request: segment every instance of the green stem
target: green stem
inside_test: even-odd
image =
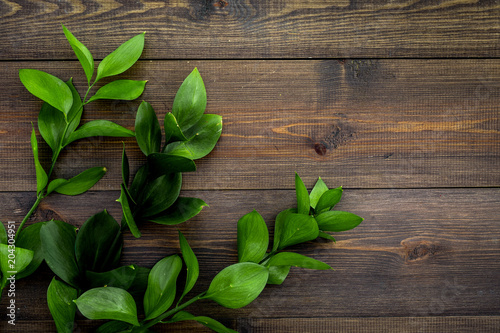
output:
[[[87,102],[85,101],[87,97],[87,96],[91,89],[95,84],[98,81],[94,82],[91,86],[90,84],[87,90],[83,99],[82,104],[84,105],[88,103],[88,100]]]
[[[263,259],[259,262],[259,264],[263,264],[264,263],[275,254],[276,254],[277,251],[273,251],[271,252]]]
[[[30,210],[26,215],[22,221],[19,227],[16,232],[15,239],[17,240],[18,237],[20,232],[24,225],[36,209],[38,206],[40,202],[43,197],[43,190],[38,194],[37,199],[33,205]]]

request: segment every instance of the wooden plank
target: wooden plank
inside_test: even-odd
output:
[[[500,60],[350,60],[344,61],[142,61],[124,77],[150,80],[142,97],[154,106],[160,119],[170,110],[177,89],[184,78],[194,67],[198,67],[204,77],[208,93],[207,113],[222,114],[224,121],[223,135],[215,149],[208,157],[198,161],[198,172],[185,175],[184,189],[293,189],[293,172],[297,171],[310,186],[318,175],[345,187],[358,188],[456,187],[500,186],[500,133],[498,128],[500,97]],[[35,183],[29,137],[31,122],[35,122],[41,103],[23,88],[17,76],[18,69],[27,67],[41,69],[68,79],[68,73],[74,74],[76,86],[83,90],[85,83],[78,62],[5,62],[0,68],[4,86],[0,95],[0,191],[24,191],[33,189]],[[55,170],[57,177],[69,177],[91,166],[104,165],[111,171],[95,188],[99,190],[119,189],[121,144],[124,140],[134,170],[142,163],[143,157],[133,139],[107,138],[98,137],[77,142],[64,151]],[[108,119],[132,129],[138,102],[105,101],[89,105],[84,114],[85,120]],[[46,145],[41,145],[42,164],[50,164],[50,151]]]
[[[335,271],[318,271],[294,269],[283,285],[267,287],[260,297],[245,308],[235,310],[225,309],[209,301],[196,303],[188,309],[196,314],[204,314],[219,318],[248,318],[371,317],[375,315],[385,317],[470,316],[497,316],[500,310],[499,295],[500,223],[497,209],[500,203],[499,189],[485,188],[481,189],[421,189],[345,190],[343,199],[335,209],[350,211],[364,217],[365,221],[356,229],[336,235],[337,244],[319,240],[290,249],[331,264]],[[244,214],[254,209],[260,212],[272,230],[272,220],[280,210],[295,206],[295,193],[288,190],[248,191],[184,191],[182,195],[202,198],[210,205],[197,217],[179,226],[197,255],[200,263],[200,279],[192,295],[205,291],[212,277],[220,270],[236,261],[236,222]],[[116,219],[120,217],[118,204],[114,202],[118,195],[115,191],[87,193],[78,198],[55,195],[44,200],[40,210],[35,215],[35,219],[61,218],[79,227],[90,215],[106,208]],[[123,264],[138,263],[150,267],[162,257],[178,252],[177,229],[173,227],[148,224],[142,226],[143,236],[139,241],[127,234]],[[33,278],[18,281],[16,301],[21,309],[20,320],[30,322],[48,319],[48,310],[43,306],[46,288],[52,275],[45,267]],[[32,193],[0,193],[0,211],[4,212],[3,220],[19,221]],[[0,305],[3,309],[8,299],[4,297]]]
[[[110,48],[143,31],[148,31],[147,47],[143,57],[150,59],[306,58],[431,57],[498,57],[500,53],[500,5],[495,1],[450,0],[442,1],[378,1],[318,0],[290,0],[286,1],[266,0],[214,0],[206,1],[190,0],[123,2],[101,0],[90,2],[60,1],[1,1],[0,59],[71,59],[73,55],[61,31],[60,22],[64,23],[100,59],[109,53]]]

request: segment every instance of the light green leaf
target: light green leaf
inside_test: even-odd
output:
[[[156,153],[160,152],[161,140],[161,131],[159,123],[156,115],[152,107],[149,103],[143,101],[140,105],[137,112],[135,123],[136,139],[139,146],[141,150],[146,156],[152,153]]]
[[[269,242],[269,233],[265,222],[261,215],[255,210],[240,218],[237,225],[237,236],[238,258],[238,262],[252,262],[259,263],[263,258],[268,248]]]
[[[196,165],[191,159],[186,157],[169,155],[164,153],[152,153],[147,156],[149,166],[149,170],[153,175],[158,176],[166,174],[174,173],[179,172],[189,172],[196,171]]]
[[[320,213],[324,211],[327,211],[333,208],[341,199],[343,190],[342,187],[340,187],[326,191],[319,200],[315,209],[315,213]]]
[[[123,215],[123,219],[129,228],[134,237],[138,238],[141,236],[141,232],[139,230],[137,226],[132,212],[130,206],[130,201],[131,201],[128,195],[128,192],[123,184],[121,184],[121,193],[119,198],[117,201],[121,203]]]
[[[310,198],[310,205],[314,210],[316,207],[317,203],[319,200],[322,194],[329,190],[327,186],[321,178],[322,177],[319,177],[309,196]]]
[[[168,322],[171,323],[188,320],[196,321],[201,324],[219,333],[237,333],[237,332],[224,326],[224,325],[212,318],[204,316],[196,316],[184,311],[180,311],[174,315]]]
[[[334,237],[327,233],[322,231],[320,231],[319,236],[319,237],[336,242],[336,239]]]
[[[144,47],[144,37],[145,33],[142,33],[130,39],[121,45],[114,51],[103,59],[98,66],[97,73],[96,82],[105,77],[117,75],[127,70],[139,59]]]
[[[73,103],[73,96],[71,90],[65,82],[54,76],[45,72],[33,69],[21,69],[19,72],[19,76],[21,81],[28,91],[37,97],[41,99],[62,112],[66,116],[69,112]]]
[[[121,100],[133,100],[139,97],[143,92],[147,81],[125,80],[117,80],[109,83],[100,88],[88,101],[89,102],[96,100],[102,99]]]
[[[47,222],[38,222],[28,226],[24,228],[19,232],[18,237],[16,241],[16,246],[17,246],[33,251],[33,258],[28,266],[21,272],[16,275],[16,279],[20,279],[31,275],[40,265],[44,259],[43,251],[41,246],[40,233],[40,228]]]
[[[0,244],[0,270],[2,274],[0,285],[0,290],[2,290],[8,282],[7,279],[16,274],[23,271],[27,267],[31,261],[33,257],[33,251],[26,249],[17,246],[4,244]]]
[[[352,229],[359,225],[364,219],[354,214],[349,212],[339,211],[328,211],[320,214],[315,218],[319,228],[323,231],[341,232]]]
[[[278,251],[278,247],[280,243],[281,235],[284,229],[287,215],[291,213],[297,213],[297,209],[293,208],[289,209],[284,210],[278,214],[275,220],[274,234],[273,237],[273,245],[272,252]]]
[[[290,213],[285,216],[280,237],[278,251],[286,247],[305,242],[316,239],[319,235],[319,231],[318,226],[316,222],[312,216]]]
[[[172,110],[172,113],[175,117],[182,131],[184,132],[197,123],[202,116],[206,108],[207,100],[205,87],[201,76],[197,68],[195,68],[184,81],[180,87],[175,97]]]
[[[110,121],[104,120],[93,120],[83,125],[77,130],[73,132],[65,142],[63,146],[65,146],[74,141],[89,137],[97,136],[118,137],[134,137],[136,133]]]
[[[297,173],[295,173],[295,183],[297,202],[297,209],[299,214],[303,214],[308,215],[310,210],[310,201],[308,192],[303,182]]]
[[[209,154],[215,146],[221,135],[222,129],[222,117],[218,115],[206,114],[201,117],[200,121],[184,133],[188,139],[183,141],[172,142],[166,146],[164,152],[169,154],[187,157],[194,160],[199,159]]]
[[[186,141],[187,139],[184,135],[174,115],[170,112],[165,115],[164,121],[165,137],[165,142],[168,143],[176,141]]]
[[[34,159],[35,169],[36,173],[37,189],[37,195],[44,189],[47,184],[48,180],[48,177],[45,171],[41,165],[39,161],[38,154],[38,145],[36,136],[34,128],[32,130],[31,139],[31,143]]]
[[[199,274],[199,264],[195,254],[188,243],[186,239],[180,231],[178,231],[179,235],[179,241],[183,259],[186,265],[187,274],[185,286],[182,294],[177,304],[179,304],[182,299],[194,286],[198,278]]]
[[[144,296],[144,302],[145,320],[147,320],[155,318],[167,310],[172,304],[174,300],[176,292],[176,281],[182,267],[182,260],[176,255],[172,255],[161,260],[154,265],[149,275],[148,282],[148,286]]]
[[[76,311],[76,306],[73,301],[77,296],[77,290],[63,282],[59,281],[54,276],[49,286],[47,292],[47,303],[51,314],[54,320],[58,333],[73,333],[74,322]]]
[[[52,181],[49,185],[47,191],[47,195],[53,191],[61,194],[68,195],[77,195],[81,194],[85,192],[94,186],[105,174],[107,170],[105,167],[95,167],[86,170],[82,172],[76,176],[68,180],[60,179],[56,179]]]
[[[262,291],[266,285],[268,279],[269,273],[267,268],[258,264],[250,262],[242,262],[227,267],[217,274],[211,283],[207,292],[202,298],[210,299],[225,307],[234,309],[243,307],[252,302]]]
[[[137,201],[141,210],[141,217],[148,217],[156,215],[168,209],[177,199],[179,195],[182,183],[182,173],[174,173],[172,174],[163,175],[147,183]]]
[[[183,197],[179,197],[166,211],[152,217],[147,218],[147,220],[155,223],[167,225],[174,225],[182,223],[192,218],[198,214],[204,208],[202,207],[209,206],[202,199]]]
[[[105,319],[110,319],[117,320],[129,323],[135,326],[139,326],[137,315],[137,309],[136,304],[132,296],[126,291],[122,289],[113,287],[101,287],[97,288],[91,289],[84,293],[77,299],[74,301],[80,311],[86,318],[94,320]]]
[[[103,287],[115,287],[120,288],[126,290],[131,286],[135,279],[137,271],[133,265],[128,266],[124,266],[108,271],[104,272],[100,272],[86,271],[85,276],[86,274],[87,281],[90,288]]]
[[[320,261],[303,255],[298,253],[288,252],[280,252],[272,257],[267,264],[269,266],[291,266],[304,268],[321,270],[332,269],[330,266]]]
[[[85,45],[78,40],[64,25],[62,25],[64,33],[70,45],[74,51],[84,71],[87,78],[88,83],[90,86],[90,81],[93,75],[94,69],[94,60],[90,52]]]
[[[269,269],[269,278],[267,282],[267,284],[281,285],[284,281],[288,275],[291,267],[289,266],[270,266]]]

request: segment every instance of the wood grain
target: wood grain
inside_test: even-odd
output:
[[[204,77],[208,93],[207,113],[216,113],[223,116],[224,125],[222,137],[212,154],[198,162],[198,172],[184,176],[184,189],[293,189],[293,172],[297,171],[310,185],[318,175],[349,188],[481,187],[500,185],[500,133],[499,129],[500,81],[500,60],[416,60],[272,61],[142,61],[122,77],[150,80],[142,97],[153,105],[160,119],[170,110],[177,89],[184,78],[194,67],[198,67]],[[77,87],[85,88],[78,62],[6,62],[0,68],[4,86],[0,103],[0,155],[2,166],[0,173],[0,191],[24,191],[33,189],[35,183],[29,137],[31,122],[35,122],[41,102],[27,92],[17,78],[17,69],[26,67],[41,69],[68,79],[68,73],[74,73]],[[122,141],[124,141],[134,170],[144,161],[134,139],[100,138],[81,140],[67,148],[54,171],[57,177],[69,177],[91,166],[105,165],[111,172],[94,188],[100,190],[118,189]],[[138,102],[105,101],[89,105],[84,114],[85,121],[96,119],[109,119],[132,129]],[[42,164],[50,163],[50,151],[46,145],[41,145]]]
[[[143,31],[149,32],[144,59],[239,59],[288,58],[451,57],[498,57],[500,53],[500,5],[494,0],[479,1],[469,0],[422,1],[404,0],[400,1],[296,0],[222,0],[122,1],[103,0],[91,1],[13,1],[1,0],[0,5],[0,59],[9,60],[34,59],[74,59],[62,33],[60,23],[64,23],[77,37],[87,45],[97,59],[102,59],[109,51],[110,46],[116,47],[122,42]]]

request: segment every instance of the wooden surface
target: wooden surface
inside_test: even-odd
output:
[[[262,214],[270,227],[277,212],[294,205],[293,172],[297,171],[310,189],[319,175],[331,187],[343,185],[345,190],[339,209],[351,211],[366,219],[358,228],[338,235],[336,244],[318,240],[294,249],[333,265],[335,271],[325,272],[294,269],[283,285],[268,287],[258,299],[243,309],[229,310],[207,301],[192,305],[192,313],[211,316],[242,332],[498,332],[500,328],[500,73],[500,4],[496,1],[325,1],[224,0],[220,1],[0,1],[0,213],[0,220],[20,222],[34,200],[35,182],[29,136],[41,105],[18,81],[19,68],[43,69],[66,80],[73,75],[77,88],[84,89],[85,78],[58,24],[63,23],[100,59],[126,39],[146,30],[146,48],[140,62],[122,77],[149,80],[142,98],[152,104],[160,118],[170,110],[178,85],[195,66],[204,78],[208,96],[207,112],[223,115],[223,134],[215,150],[199,162],[197,172],[185,175],[183,193],[204,199],[211,206],[180,227],[200,260],[201,276],[195,292],[202,292],[216,272],[236,261],[236,220],[254,208]],[[43,201],[29,223],[56,218],[80,226],[89,216],[104,209],[120,220],[119,194],[121,145],[123,140],[134,170],[144,161],[133,139],[95,138],[74,143],[62,153],[55,174],[64,178],[92,166],[105,165],[110,171],[90,192],[76,198],[53,194]],[[4,319],[7,296],[0,302],[0,332],[55,332],[44,297],[53,273],[44,265],[37,275],[17,282],[18,326],[7,325]],[[146,224],[140,240],[127,236],[123,262],[152,266],[159,258],[179,252],[175,228]],[[138,102],[93,102],[84,111],[84,120],[108,119],[132,129]],[[209,331],[198,325],[155,326],[157,332]],[[90,332],[96,325],[79,316],[75,332]],[[39,143],[44,166],[50,162],[49,148]]]

